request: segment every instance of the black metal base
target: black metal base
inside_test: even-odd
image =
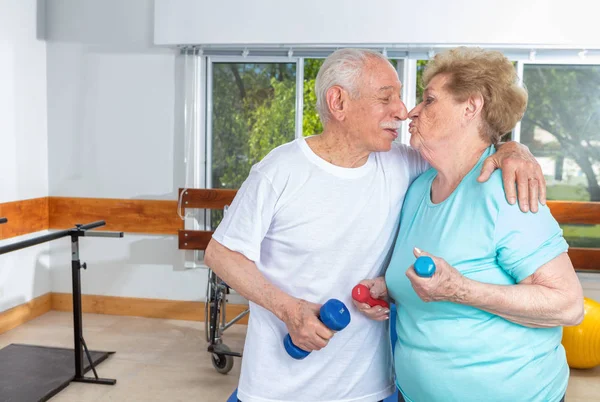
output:
[[[73,349],[41,346],[35,345],[12,344],[0,349],[0,401],[37,402],[47,401],[64,389],[73,381],[75,374],[73,368]],[[89,350],[94,367],[101,367],[102,362],[112,356],[114,352]],[[91,366],[88,361],[84,359],[83,376],[93,376]]]
[[[75,378],[71,381],[73,382],[92,383],[96,384],[109,385],[115,385],[116,383],[116,379],[95,378],[89,377],[83,377],[79,378]]]

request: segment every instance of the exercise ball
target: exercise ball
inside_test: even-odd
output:
[[[584,320],[577,326],[564,327],[563,332],[562,343],[566,351],[567,360],[569,367],[577,369],[583,369],[592,368],[600,364],[600,303],[588,298],[584,297]]]

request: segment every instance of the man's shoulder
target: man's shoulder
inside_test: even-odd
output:
[[[254,167],[267,176],[272,176],[278,172],[288,170],[292,170],[294,166],[295,166],[302,161],[302,152],[298,143],[298,139],[281,145],[272,150],[259,162]]]

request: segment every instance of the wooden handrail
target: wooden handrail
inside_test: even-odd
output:
[[[566,201],[548,201],[548,206],[552,214],[557,221],[562,224],[600,224],[600,202],[588,202]]]
[[[238,190],[222,189],[179,189],[179,195],[181,197],[182,208],[191,208],[214,209],[223,209],[226,205],[230,205],[234,198]]]
[[[555,219],[561,224],[600,224],[600,202],[552,201],[548,201],[548,205]],[[222,209],[226,206],[231,204],[238,190],[224,189],[180,189],[179,194],[184,194],[181,200],[183,208]],[[581,271],[600,271],[600,248],[585,248],[571,247],[569,251],[569,256],[576,270]],[[179,230],[179,249],[192,250],[205,250],[211,238],[213,231]]]

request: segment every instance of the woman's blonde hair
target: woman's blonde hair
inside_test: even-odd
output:
[[[481,94],[484,101],[482,115],[484,123],[481,129],[481,135],[495,145],[503,135],[512,130],[516,124],[523,116],[527,105],[528,95],[525,88],[519,86],[517,73],[512,63],[501,53],[497,51],[490,51],[474,47],[458,47],[437,54],[427,65],[423,74],[423,85],[426,87],[432,78],[439,74],[449,74],[449,79],[444,87],[460,102],[465,102],[472,94]]]

